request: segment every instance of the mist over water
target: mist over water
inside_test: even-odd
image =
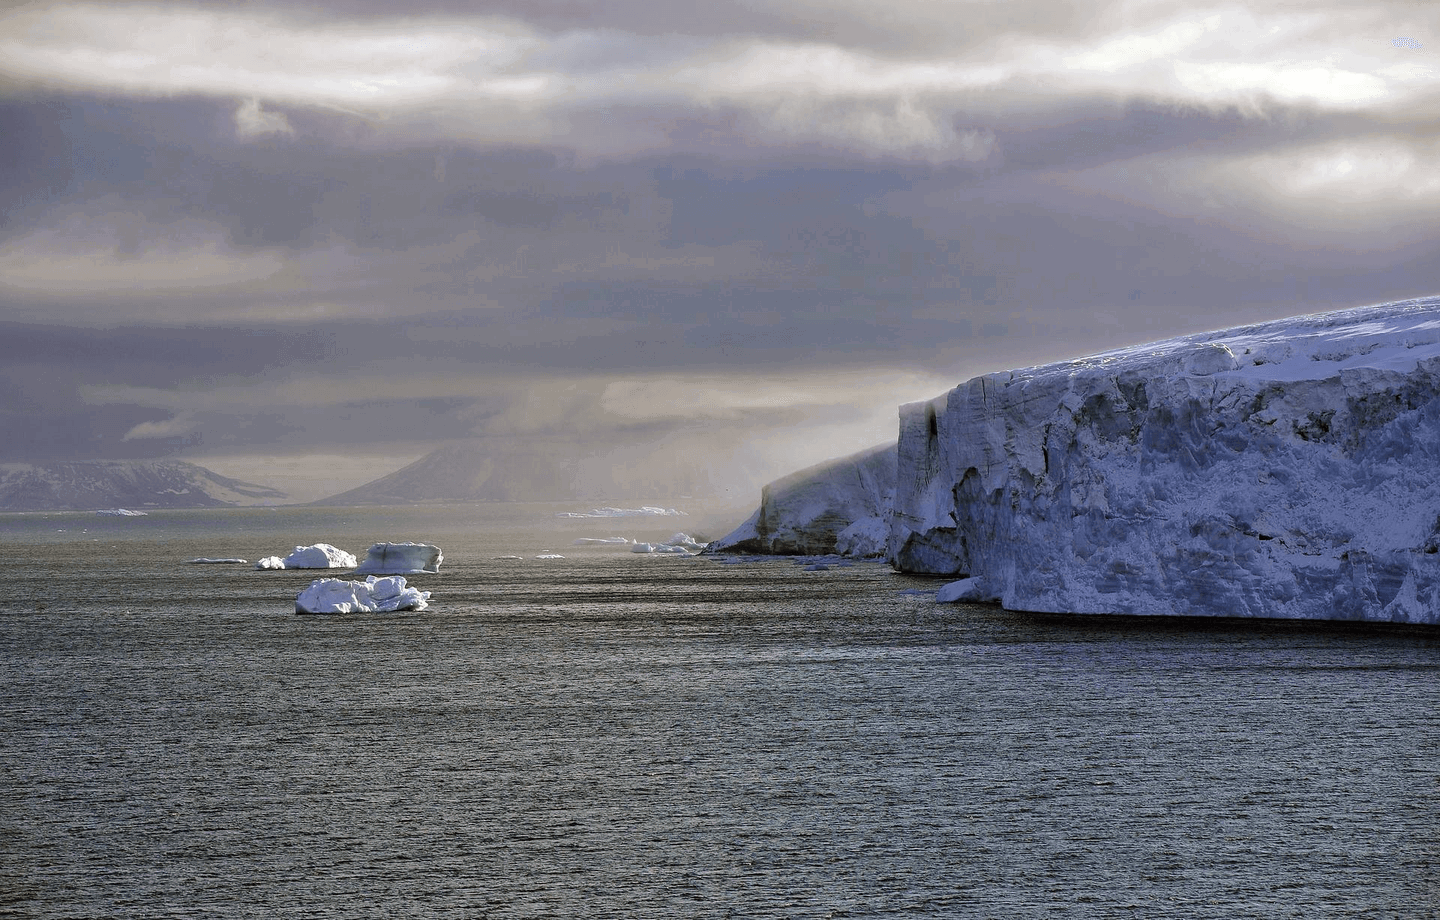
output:
[[[0,550],[9,561],[0,627],[0,912],[32,917],[327,916],[655,917],[1028,916],[1304,917],[1432,915],[1440,898],[1439,638],[1432,632],[1303,624],[1205,623],[1035,617],[929,601],[935,582],[864,564],[810,572],[785,559],[746,563],[636,555],[604,545],[574,546],[577,537],[666,538],[678,530],[718,537],[722,518],[560,520],[553,505],[414,509],[302,509],[169,512],[127,520],[78,515],[0,515]],[[446,551],[441,573],[409,579],[435,596],[424,613],[300,618],[292,600],[317,573],[182,564],[195,556],[255,558],[322,540],[356,553],[378,539],[435,541]]]

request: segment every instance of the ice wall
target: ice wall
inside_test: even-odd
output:
[[[888,557],[902,571],[968,575],[967,593],[1020,611],[1305,618],[1440,623],[1440,297],[1282,321],[1174,339],[1070,362],[979,377],[934,400],[902,407]]]
[[[894,445],[884,445],[803,470],[765,486],[758,510],[736,530],[710,545],[707,551],[791,555],[841,553],[858,557],[883,556],[889,531],[887,516],[895,494],[896,458]]]

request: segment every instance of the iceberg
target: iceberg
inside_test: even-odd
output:
[[[255,565],[255,569],[306,569],[337,568],[352,569],[357,566],[356,556],[325,543],[320,543],[308,546],[296,546],[290,554],[283,558],[272,556],[261,558]]]
[[[685,516],[686,512],[680,511],[675,509],[652,506],[644,506],[637,509],[630,509],[611,507],[594,509],[588,512],[559,512],[556,516],[561,518],[576,519],[597,519],[623,517],[656,517]]]
[[[1432,297],[1189,335],[1065,362],[979,376],[934,399],[901,407],[893,499],[857,486],[855,457],[798,474],[768,486],[756,514],[715,548],[762,553],[822,551],[833,538],[836,552],[859,555],[867,539],[844,548],[839,537],[886,521],[885,559],[898,571],[952,576],[936,599],[996,603],[1013,610],[1054,613],[1277,618],[1440,624],[1440,320],[1440,298]]]
[[[858,558],[884,558],[889,534],[889,514],[895,498],[897,451],[895,445],[882,445],[836,460],[828,461],[783,478],[764,487],[759,509],[735,530],[710,545],[707,552],[788,555],[824,555],[837,553]]]
[[[699,553],[705,549],[707,545],[694,540],[691,536],[682,532],[674,535],[667,541],[660,543],[637,542],[631,545],[630,552],[638,554],[669,554],[694,555]]]
[[[313,614],[379,612],[427,609],[430,593],[407,586],[406,580],[403,576],[379,577],[371,575],[364,582],[327,578],[315,580],[298,595],[295,605],[296,613]]]
[[[356,570],[356,575],[369,573],[388,575],[428,573],[436,573],[444,557],[438,546],[420,543],[385,543],[373,544],[368,550],[366,557]]]
[[[898,485],[888,545],[890,561],[900,571],[968,576],[953,592],[1022,611],[1290,618],[1440,624],[1440,327],[1440,297],[1192,335],[1063,363],[979,377],[932,401],[902,406],[898,453]]]

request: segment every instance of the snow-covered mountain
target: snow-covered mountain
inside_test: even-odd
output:
[[[140,510],[262,504],[287,500],[286,494],[273,488],[224,477],[193,463],[171,460],[83,461],[22,464],[0,464],[0,511],[96,510],[119,507]]]
[[[1440,624],[1440,298],[1428,298],[1197,334],[1067,362],[978,377],[933,400],[901,407],[895,499],[886,554],[896,569],[974,579],[950,594],[1028,611],[1365,620]],[[859,521],[870,510],[856,506],[840,516]]]

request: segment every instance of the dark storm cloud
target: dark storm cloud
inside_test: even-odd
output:
[[[0,371],[8,457],[321,450],[587,427],[598,443],[676,433],[694,418],[730,434],[792,432],[821,456],[884,438],[897,402],[927,397],[969,375],[1214,326],[1440,289],[1434,158],[1440,151],[1440,94],[1427,6],[1334,4],[1254,10],[1174,4],[850,2],[430,4],[420,13],[388,3],[338,0],[319,3],[29,4],[0,10],[0,318],[14,347]]]

